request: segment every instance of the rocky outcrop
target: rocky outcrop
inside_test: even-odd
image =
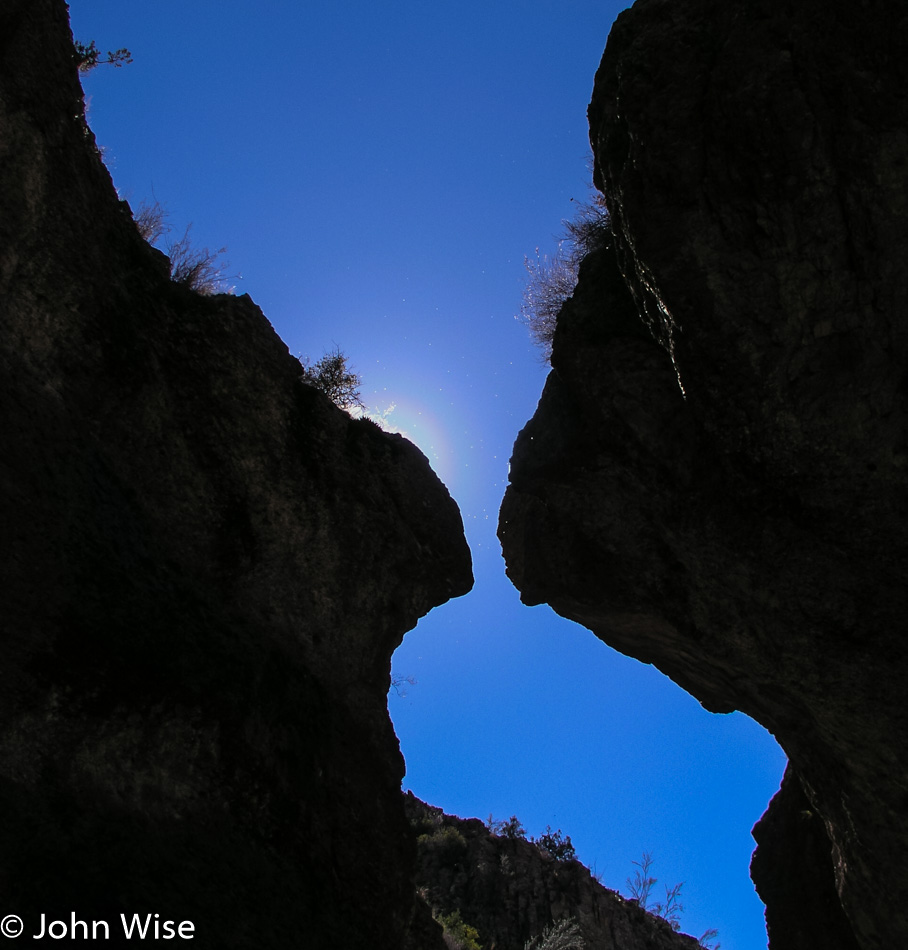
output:
[[[812,807],[796,775],[789,768],[783,778],[781,789],[773,799],[766,813],[752,831],[758,845],[751,864],[751,874],[766,905],[766,921],[774,950],[794,950],[805,947],[837,947],[854,948],[859,946],[843,916],[834,873],[829,860],[830,842],[822,818]]]
[[[908,16],[895,1],[856,4],[640,0],[615,23],[597,77],[589,114],[597,183],[605,194],[615,230],[613,244],[585,261],[576,292],[559,317],[550,375],[536,414],[517,439],[499,529],[509,573],[527,603],[547,602],[623,652],[654,664],[714,711],[744,710],[774,733],[791,760],[786,783],[759,827],[753,877],[766,901],[771,947],[894,947],[907,943],[908,821],[904,625],[906,602],[908,211]]]
[[[0,670],[0,907],[23,918],[26,936],[38,932],[41,918],[109,922],[111,947],[123,944],[119,913],[193,922],[195,947],[401,947],[414,912],[413,846],[400,798],[403,763],[386,710],[391,653],[422,614],[472,586],[470,561],[458,510],[420,452],[406,440],[349,417],[300,379],[300,367],[249,297],[201,296],[169,281],[166,259],[140,239],[126,204],[119,202],[85,123],[63,0],[5,0],[0,9],[0,587]]]
[[[580,862],[563,853],[553,853],[519,835],[493,834],[481,820],[455,818],[406,794],[407,812],[418,841],[417,884],[423,897],[440,918],[457,912],[461,920],[478,931],[480,945],[488,950],[522,950],[528,940],[539,935],[556,921],[572,918],[579,926],[586,950],[697,950],[697,939],[674,931],[669,923],[598,883]]]

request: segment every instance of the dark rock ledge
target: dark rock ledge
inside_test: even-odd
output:
[[[119,202],[85,123],[63,0],[4,0],[0,7],[0,533],[0,913],[23,917],[29,939],[40,917],[110,921],[113,948],[120,912],[195,922],[194,947],[402,947],[414,911],[414,851],[399,793],[404,764],[387,714],[390,656],[425,612],[472,587],[471,565],[458,509],[419,451],[408,442],[348,416],[299,380],[300,367],[249,297],[202,297],[169,281],[165,259],[140,239],[127,207]]]
[[[597,176],[614,220],[614,245],[584,262],[576,292],[559,319],[550,375],[536,413],[516,442],[499,528],[509,574],[527,603],[547,602],[622,652],[656,665],[711,710],[743,710],[773,732],[791,760],[787,779],[755,833],[759,843],[752,874],[766,904],[771,948],[887,948],[908,945],[908,702],[905,690],[908,338],[908,16],[901,2],[779,4],[768,0],[640,0],[615,23],[598,73],[589,113]]]

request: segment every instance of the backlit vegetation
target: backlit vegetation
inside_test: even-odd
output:
[[[546,852],[557,861],[568,861],[576,859],[576,853],[570,837],[563,834],[560,829],[553,831],[549,825],[540,837],[530,839],[537,847]]]
[[[226,262],[221,262],[220,257],[227,249],[223,247],[213,253],[206,247],[193,246],[190,235],[192,225],[188,224],[181,239],[166,244],[165,251],[170,260],[170,270],[171,280],[204,295],[211,295],[227,291]]]
[[[88,72],[100,65],[112,65],[118,68],[133,61],[130,51],[125,48],[107,52],[105,57],[98,48],[94,40],[86,44],[75,40],[73,57],[79,70],[83,72]]]
[[[347,362],[347,357],[336,347],[312,364],[308,357],[300,359],[303,370],[301,378],[302,382],[323,392],[339,407],[346,410],[363,407],[360,391],[361,379]]]
[[[684,908],[681,902],[681,890],[684,883],[678,883],[670,887],[664,886],[665,897],[663,901],[650,901],[651,892],[658,882],[651,872],[654,860],[651,852],[644,852],[640,861],[632,861],[636,868],[633,876],[625,880],[632,900],[636,901],[641,908],[667,921],[675,932],[680,930],[681,918]],[[699,939],[700,946],[706,950],[720,950],[721,944],[717,941],[718,931],[712,928],[704,932]]]
[[[526,839],[526,832],[524,827],[518,818],[513,815],[508,820],[494,820],[491,814],[485,823],[489,831],[495,835],[512,839]]]
[[[170,276],[172,281],[203,295],[210,295],[233,291],[228,285],[227,263],[220,258],[226,247],[213,252],[207,248],[194,245],[190,236],[192,224],[187,225],[182,237],[174,241],[166,237],[172,230],[168,222],[168,213],[165,207],[156,200],[152,202],[142,201],[134,215],[134,221],[142,238],[166,254],[170,262]]]
[[[576,285],[580,262],[587,255],[607,245],[611,235],[611,226],[608,212],[602,196],[598,194],[587,201],[577,203],[577,211],[572,219],[563,221],[563,233],[555,253],[551,255],[541,254],[537,247],[534,260],[525,256],[524,261],[527,274],[518,319],[527,326],[533,342],[541,348],[546,362],[550,359],[557,318],[563,304],[572,294]]]

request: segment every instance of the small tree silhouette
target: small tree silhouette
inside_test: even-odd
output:
[[[631,898],[637,902],[641,908],[667,921],[675,932],[680,930],[680,920],[684,910],[681,898],[682,883],[678,883],[671,887],[665,886],[665,901],[650,903],[650,896],[652,889],[658,882],[650,873],[654,860],[651,852],[644,852],[640,861],[631,862],[637,867],[633,877],[626,879]],[[714,927],[703,933],[697,942],[705,950],[720,950],[721,945],[717,940],[718,932]]]
[[[531,839],[531,842],[547,852],[557,861],[568,861],[576,858],[576,852],[569,835],[565,836],[560,829],[553,831],[550,825],[540,837]]]
[[[679,897],[684,883],[678,883],[671,887],[665,886],[665,901],[655,903],[651,909],[653,913],[667,921],[675,931],[680,931],[680,917],[684,909]]]
[[[360,396],[361,379],[347,363],[347,358],[338,347],[311,365],[308,358],[300,358],[303,369],[301,380],[306,384],[322,391],[340,408],[347,410],[363,406]]]
[[[87,45],[78,41],[74,41],[74,52],[73,57],[79,70],[83,72],[88,72],[100,65],[108,64],[118,68],[133,61],[130,51],[125,48],[107,52],[106,58],[102,58],[101,52],[93,39]]]
[[[491,814],[486,822],[486,826],[492,834],[512,839],[526,839],[526,832],[524,827],[518,818],[513,815],[508,819],[498,821],[494,820]]]
[[[645,910],[649,908],[649,895],[658,880],[650,875],[650,869],[653,863],[653,857],[651,852],[644,852],[640,861],[631,862],[637,867],[633,879],[629,877],[626,881],[631,897]]]

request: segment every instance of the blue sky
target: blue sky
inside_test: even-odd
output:
[[[315,3],[284,0],[71,0],[74,34],[105,49],[130,48],[135,62],[121,69],[102,67],[84,79],[90,119],[119,192],[136,207],[145,198],[165,204],[177,237],[191,221],[196,243],[226,250],[237,291],[251,294],[293,353],[316,357],[339,345],[362,377],[365,403],[419,443],[461,507],[474,559],[476,589],[426,616],[395,655],[394,670],[417,680],[403,698],[391,693],[388,703],[409,769],[405,785],[426,800],[461,816],[518,816],[532,835],[551,825],[571,835],[580,857],[620,891],[643,850],[654,852],[656,877],[668,884],[685,881],[683,929],[696,935],[717,926],[724,950],[765,948],[762,909],[749,880],[750,829],[779,785],[785,758],[767,733],[742,715],[713,716],[654,669],[616,654],[583,628],[557,618],[547,607],[525,608],[506,577],[495,532],[512,442],[535,408],[547,372],[515,316],[520,304],[525,255],[554,250],[561,221],[588,192],[586,106],[611,23],[624,5],[602,1]]]

